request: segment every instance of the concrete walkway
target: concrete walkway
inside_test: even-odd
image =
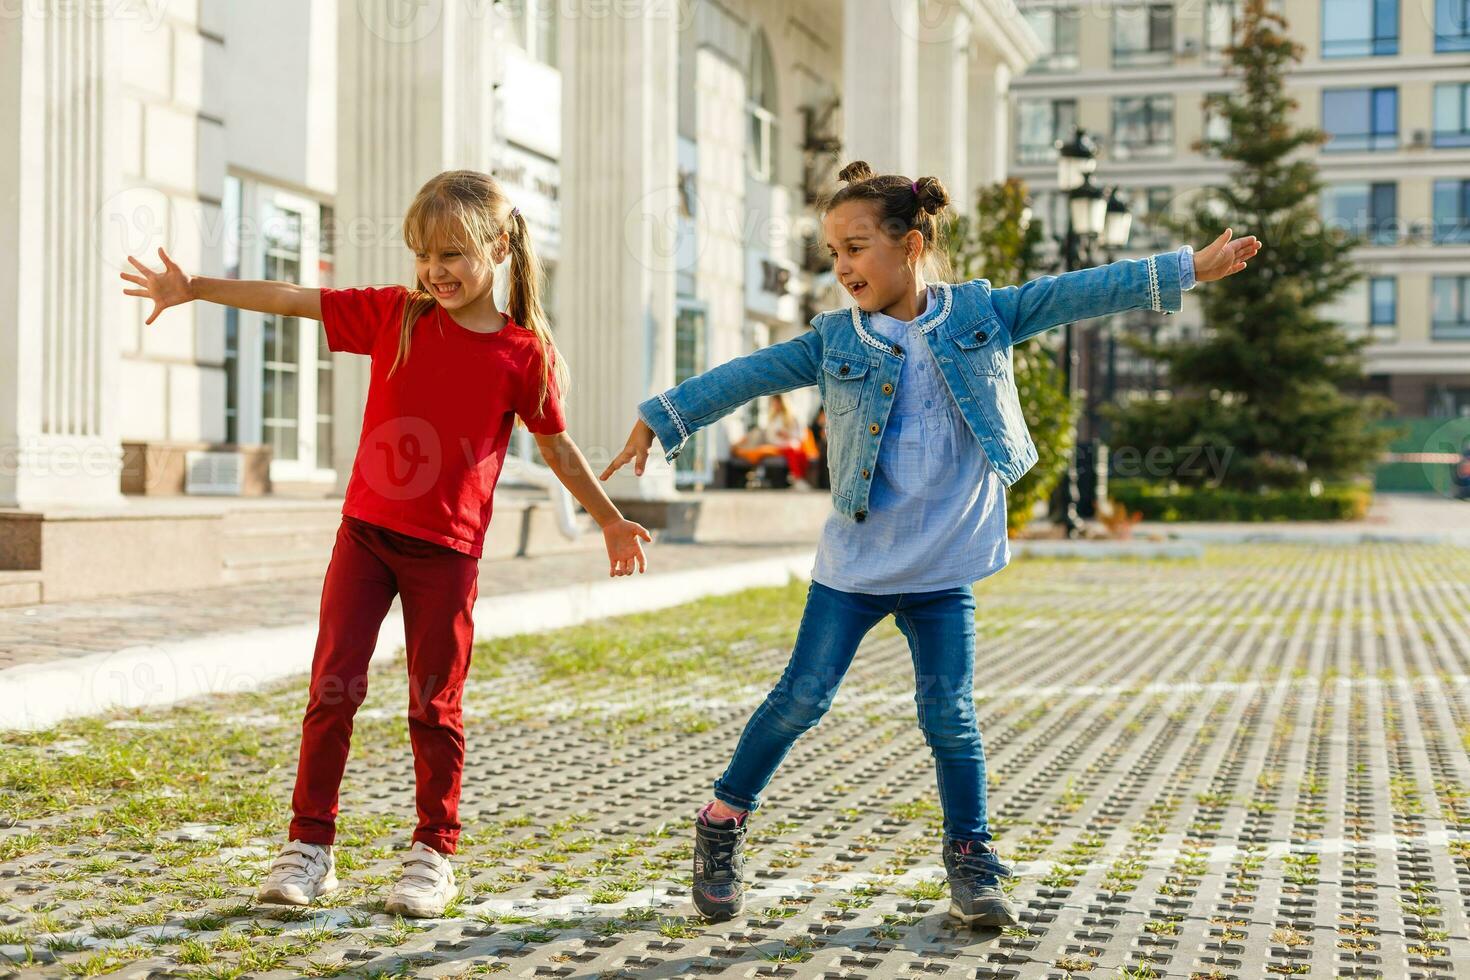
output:
[[[217,588],[0,609],[0,730],[43,728],[60,720],[120,708],[157,707],[200,695],[251,690],[276,679],[309,671],[315,641],[322,582],[316,577]],[[603,617],[648,610],[809,575],[814,554],[809,546],[770,543],[656,544],[648,546],[649,572],[611,579],[601,551],[483,562],[475,618],[477,641],[557,628]],[[375,657],[391,656],[403,646],[402,605],[396,600],[381,630]]]

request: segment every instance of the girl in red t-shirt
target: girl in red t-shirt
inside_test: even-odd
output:
[[[125,294],[153,300],[149,325],[168,307],[200,299],[270,314],[321,320],[331,350],[370,355],[371,375],[361,436],[323,589],[319,627],[303,729],[289,838],[259,890],[258,900],[302,905],[337,887],[332,851],[339,792],[356,711],[366,693],[367,669],[382,621],[396,594],[402,597],[409,679],[409,726],[415,761],[418,825],[399,880],[384,907],[391,914],[438,916],[456,892],[449,860],[461,832],[457,814],[464,757],[461,699],[471,654],[478,567],[496,485],[516,417],[531,431],[548,466],[602,527],[613,577],[646,570],[641,541],[652,541],[645,528],[620,516],[565,429],[561,401],[567,378],[539,299],[540,270],[524,219],[491,177],[471,170],[441,173],[421,188],[403,221],[403,235],[417,262],[415,288],[313,289],[286,283],[190,277],[160,248],[163,271],[155,272],[133,257]],[[492,295],[493,268],[508,256],[511,264],[508,309],[502,314]]]

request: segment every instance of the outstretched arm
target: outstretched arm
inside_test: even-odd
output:
[[[650,533],[638,523],[624,519],[617,507],[612,503],[591,471],[583,454],[567,432],[548,435],[533,434],[542,458],[558,479],[588,512],[602,529],[610,563],[610,576],[630,575],[636,569],[640,572],[646,571],[646,561],[640,541],[653,542]]]
[[[1168,252],[1137,259],[1126,259],[1100,266],[1056,275],[1043,276],[1019,286],[992,288],[990,297],[997,312],[1008,327],[1014,345],[1060,324],[1135,309],[1147,309],[1170,314],[1182,308],[1181,269],[1177,253]],[[1211,245],[1192,254],[1192,268],[1197,282],[1213,281],[1241,271],[1262,246],[1254,236],[1231,240],[1232,230],[1227,228]]]
[[[822,356],[822,339],[814,328],[793,339],[763,348],[715,367],[639,404],[638,417],[626,446],[601,475],[603,481],[628,462],[636,460],[635,473],[641,476],[654,437],[663,445],[667,461],[673,460],[693,433],[723,417],[756,397],[784,392],[816,384]]]
[[[322,320],[320,290],[288,283],[262,280],[243,280],[212,278],[188,275],[171,259],[163,248],[159,248],[158,254],[164,270],[156,272],[131,255],[128,260],[137,270],[137,274],[122,272],[119,277],[139,288],[124,289],[125,295],[151,299],[155,305],[145,323],[150,324],[167,308],[195,300],[201,300],[264,313]]]

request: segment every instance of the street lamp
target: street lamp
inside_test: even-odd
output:
[[[1077,127],[1071,140],[1064,143],[1059,140],[1055,143],[1058,154],[1058,190],[1066,192],[1081,186],[1086,176],[1095,170],[1097,163],[1097,145],[1094,139],[1080,127]]]
[[[1102,243],[1104,248],[1111,251],[1124,248],[1128,241],[1131,229],[1132,214],[1115,187],[1107,195],[1106,214],[1102,235]]]
[[[1057,141],[1058,189],[1068,194],[1068,224],[1061,251],[1064,272],[1089,266],[1092,242],[1101,240],[1105,247],[1120,247],[1126,241],[1131,221],[1126,205],[1114,190],[1111,194],[1091,182],[1097,163],[1098,145],[1090,135],[1079,126],[1069,141]],[[1079,497],[1077,461],[1079,434],[1074,424],[1073,450],[1068,456],[1066,476],[1060,489],[1059,519],[1069,539],[1081,536],[1083,525],[1076,508]],[[1077,350],[1075,322],[1065,324],[1063,360],[1064,385],[1069,405],[1075,399]]]

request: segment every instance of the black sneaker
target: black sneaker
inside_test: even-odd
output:
[[[743,853],[746,830],[746,817],[716,821],[710,819],[706,808],[697,815],[693,864],[693,902],[700,915],[713,922],[729,920],[741,912],[744,904]]]
[[[1016,906],[1005,896],[999,878],[1013,876],[1013,869],[1001,861],[993,846],[981,841],[958,841],[945,836],[942,854],[948,874],[951,896],[950,915],[967,924],[998,928],[1019,925],[1019,917]]]

